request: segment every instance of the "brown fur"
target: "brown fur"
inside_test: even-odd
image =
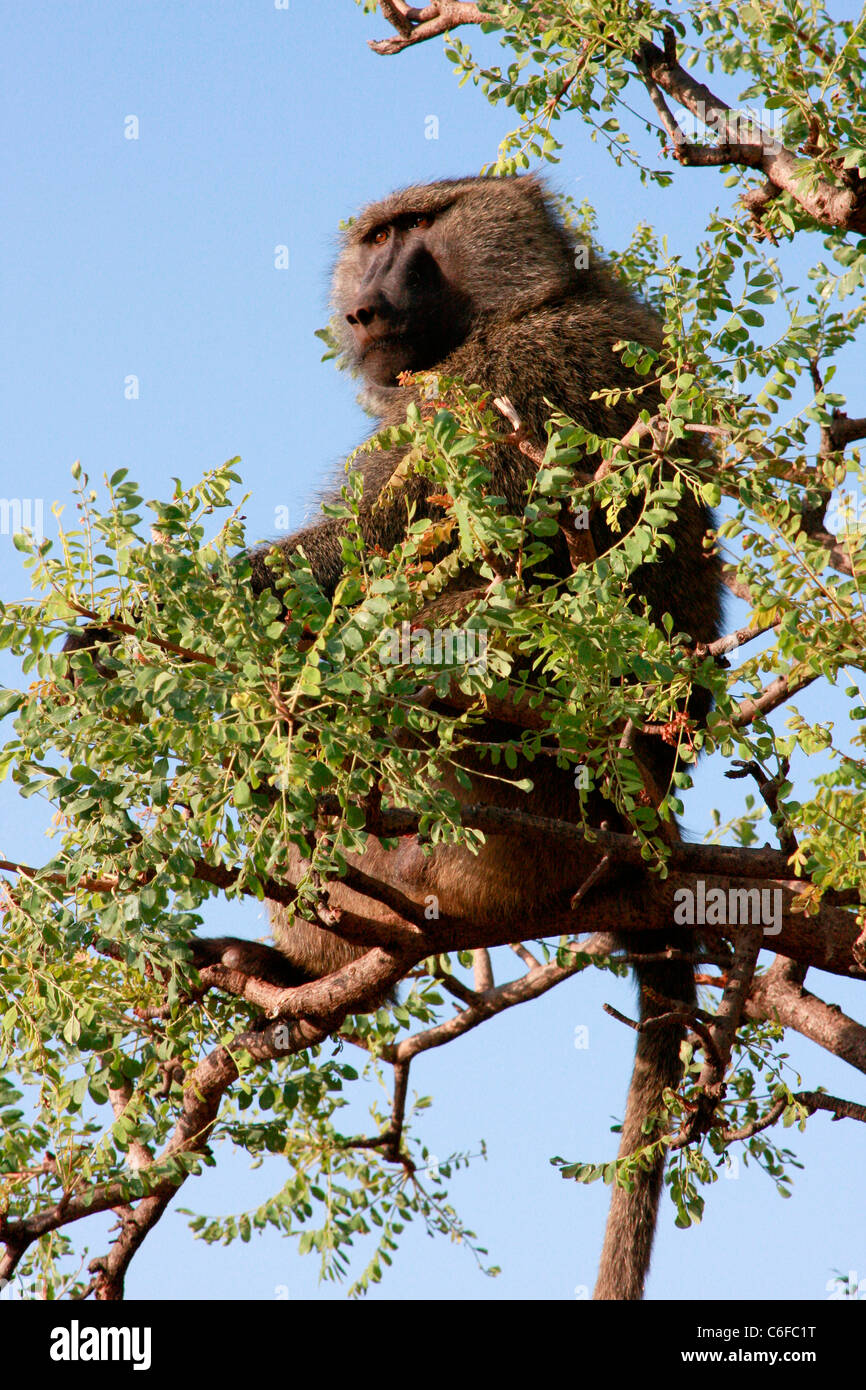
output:
[[[403,422],[413,392],[388,380],[387,357],[361,359],[369,323],[408,333],[390,346],[398,366],[431,367],[511,398],[531,437],[542,441],[551,403],[601,436],[625,436],[639,409],[623,397],[613,408],[590,398],[598,388],[644,384],[626,369],[611,348],[621,338],[658,346],[661,329],[654,313],[615,281],[604,265],[576,270],[573,243],[535,178],[497,180],[454,180],[406,190],[366,209],[346,233],[334,277],[334,299],[346,352],[367,375],[367,399],[385,425]],[[512,838],[491,835],[477,857],[458,847],[440,848],[430,857],[410,838],[389,852],[373,841],[360,862],[365,872],[392,883],[419,904],[435,893],[442,914],[513,927],[518,938],[528,916],[564,908],[596,860],[586,852],[564,853],[560,846],[517,853]],[[677,629],[707,643],[718,635],[719,563],[703,551],[708,515],[687,491],[669,533],[676,546],[635,573],[632,586],[657,618],[669,611]],[[615,1189],[596,1297],[639,1298],[648,1267],[662,1175],[658,1162],[631,1194]],[[641,1129],[647,1114],[660,1111],[663,1088],[680,1080],[680,1026],[640,1034],[620,1153],[628,1154],[647,1140]],[[401,456],[378,450],[360,461],[366,483],[361,525],[368,544],[390,548],[404,533],[407,493],[416,504],[416,517],[442,515],[427,499],[428,483],[415,477],[372,509]],[[533,777],[534,789],[528,796],[501,782],[474,776],[472,791],[460,796],[567,819],[580,819],[579,797],[569,775],[543,759],[516,773]],[[362,950],[307,923],[289,924],[282,909],[272,908],[273,929],[289,982],[318,977],[356,957]],[[324,591],[332,593],[340,575],[340,523],[326,518],[279,544],[288,549],[303,548]],[[691,969],[675,964],[640,969],[641,1017],[664,1011],[655,996],[695,999]],[[486,461],[493,471],[492,489],[519,512],[535,466],[512,446],[502,443]],[[666,785],[674,755],[659,739],[645,740],[640,753],[657,782]],[[370,906],[338,883],[331,887],[330,903],[371,915]],[[272,583],[263,549],[252,556],[256,588]],[[592,530],[596,551],[601,554],[611,541],[602,516],[593,517]],[[690,712],[704,713],[708,702],[699,691]],[[595,814],[612,819],[612,809],[597,801]],[[416,215],[431,219],[430,229],[415,230]],[[391,227],[380,248],[374,234],[382,227]],[[423,337],[424,324],[434,323],[436,338]],[[567,574],[566,554],[551,561]],[[651,952],[655,943],[643,935],[640,949]],[[507,736],[493,727],[487,737]]]

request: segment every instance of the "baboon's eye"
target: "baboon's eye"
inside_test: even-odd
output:
[[[374,232],[372,239],[374,244],[379,245],[384,244],[388,239],[390,235],[390,227],[382,227]]]
[[[424,229],[430,227],[433,222],[433,217],[429,214],[415,214],[408,218],[406,224],[407,229]]]

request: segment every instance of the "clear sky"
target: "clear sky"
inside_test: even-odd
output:
[[[250,536],[272,536],[286,507],[293,528],[307,516],[318,490],[368,429],[349,378],[336,373],[313,334],[327,319],[327,288],[338,222],[369,200],[406,183],[474,172],[492,159],[511,119],[470,86],[459,88],[438,40],[395,58],[375,57],[365,43],[387,31],[348,0],[207,0],[179,4],[86,0],[71,5],[3,0],[2,271],[0,496],[43,500],[47,535],[55,534],[50,506],[60,500],[72,515],[70,464],[78,457],[93,481],[124,466],[150,497],[167,497],[175,474],[189,484],[226,458],[241,454]],[[465,1250],[411,1231],[385,1283],[370,1297],[567,1300],[593,1282],[609,1192],[563,1182],[547,1162],[553,1154],[598,1161],[616,1152],[609,1119],[622,1113],[632,1050],[631,1034],[600,1010],[604,999],[633,1014],[631,988],[590,971],[530,1006],[515,1010],[415,1063],[413,1085],[436,1099],[419,1132],[439,1158],[487,1144],[488,1156],[452,1181],[451,1198],[504,1273],[486,1280]],[[862,1203],[863,1130],[819,1114],[804,1135],[781,1135],[806,1164],[787,1203],[754,1167],[712,1187],[701,1227],[678,1232],[666,1199],[649,1288],[650,1298],[822,1299],[836,1270],[866,1279],[866,1220]],[[317,1285],[315,1261],[272,1233],[222,1250],[193,1240],[182,1216],[171,1210],[134,1260],[127,1287],[131,1297],[268,1299],[281,1286],[291,1298],[343,1296],[333,1285]],[[666,232],[672,249],[689,258],[713,204],[731,199],[716,170],[679,171],[667,192],[642,187],[628,168],[617,169],[575,116],[558,127],[566,147],[551,184],[597,206],[601,244],[621,247],[641,219]],[[186,1185],[178,1202],[201,1212],[248,1209],[282,1181],[285,1167],[276,1158],[252,1172],[245,1157],[219,1152],[219,1170]],[[49,854],[43,831],[50,812],[0,786],[0,858],[38,862]],[[864,1102],[864,1078],[792,1034],[789,1054],[805,1083]],[[685,826],[701,836],[713,805],[734,815],[743,791],[708,764],[686,804]],[[265,932],[258,908],[214,907],[206,926],[215,932]],[[0,591],[5,598],[24,595],[28,580],[8,535],[0,535]],[[812,989],[856,1015],[863,1005],[850,983],[814,973]],[[833,691],[813,686],[797,703],[804,715],[833,717]],[[813,243],[779,252],[799,284],[821,245]],[[856,391],[862,368],[851,356],[842,365],[834,389]],[[460,37],[496,61],[498,42],[467,28]],[[97,1254],[105,1238],[83,1223],[76,1235]],[[0,661],[0,683],[19,684],[15,665]],[[289,269],[274,268],[276,246],[289,247]],[[130,374],[141,382],[138,400],[124,397]],[[575,1028],[589,1029],[589,1048],[575,1048]],[[129,116],[139,120],[138,139],[124,138]],[[739,626],[745,610],[731,600],[729,620]],[[720,75],[719,88],[734,100],[737,91]]]

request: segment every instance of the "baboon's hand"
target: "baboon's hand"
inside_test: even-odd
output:
[[[209,938],[191,937],[189,942],[193,964],[200,971],[209,966],[218,965],[279,987],[293,987],[305,982],[309,977],[292,965],[281,952],[264,944],[231,937]]]

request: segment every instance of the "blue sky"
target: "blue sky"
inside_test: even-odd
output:
[[[0,178],[6,193],[2,226],[1,496],[43,499],[49,536],[55,500],[73,512],[69,466],[78,457],[93,481],[124,466],[149,496],[168,496],[174,475],[189,483],[226,458],[241,454],[250,538],[273,535],[283,508],[293,528],[306,518],[319,490],[368,429],[349,378],[336,373],[313,334],[327,318],[327,290],[338,222],[369,200],[406,183],[472,172],[491,160],[511,120],[472,87],[459,88],[437,41],[396,58],[377,58],[365,44],[386,30],[348,0],[290,0],[286,11],[265,0],[156,4],[95,0],[69,5],[4,3],[5,84]],[[633,1045],[627,1030],[600,1011],[603,999],[633,1013],[631,988],[606,976],[588,974],[415,1063],[414,1086],[436,1097],[420,1132],[438,1157],[487,1144],[488,1156],[452,1182],[452,1198],[504,1274],[485,1280],[466,1251],[412,1232],[376,1298],[568,1299],[593,1282],[608,1192],[562,1182],[548,1163],[551,1155],[597,1160],[614,1154],[609,1118],[622,1112]],[[862,1131],[818,1115],[806,1134],[783,1137],[807,1164],[786,1203],[754,1168],[714,1185],[702,1227],[682,1233],[665,1208],[648,1293],[656,1298],[822,1299],[835,1270],[866,1272],[861,1184]],[[273,1235],[222,1250],[193,1241],[182,1216],[172,1211],[146,1242],[127,1279],[130,1296],[268,1298],[282,1285],[291,1298],[343,1296],[338,1287],[317,1284],[315,1262]],[[574,117],[558,128],[566,147],[551,184],[597,206],[601,244],[623,246],[637,220],[650,221],[688,258],[714,203],[731,199],[716,170],[680,171],[667,192],[642,187],[627,169],[618,169]],[[199,1210],[241,1211],[283,1180],[279,1160],[253,1173],[244,1158],[225,1153],[216,1172],[185,1188],[179,1202]],[[35,862],[46,856],[47,808],[21,803],[8,783],[0,787],[0,857]],[[789,1055],[806,1083],[864,1101],[863,1078],[792,1034]],[[687,803],[685,823],[697,835],[708,829],[711,806],[733,815],[743,791],[708,764]],[[207,926],[218,932],[265,932],[258,908],[214,907]],[[28,580],[9,536],[0,535],[2,597],[22,597]],[[856,1014],[860,1006],[849,983],[815,974],[812,989]],[[813,687],[797,704],[807,716],[833,717],[833,692]],[[799,284],[819,241],[780,252]],[[851,356],[841,363],[835,389],[856,391],[860,366]],[[464,29],[464,40],[496,57],[497,41]],[[96,1254],[103,1239],[83,1227],[77,1235]],[[289,269],[274,269],[274,248],[289,247]],[[124,382],[133,374],[141,384],[138,399],[125,399]],[[18,684],[15,666],[2,660],[0,682]],[[589,1049],[573,1046],[580,1025],[589,1027]],[[124,138],[124,122],[137,116],[139,139]],[[438,139],[428,139],[430,114],[438,117]],[[865,409],[854,393],[850,413]]]

